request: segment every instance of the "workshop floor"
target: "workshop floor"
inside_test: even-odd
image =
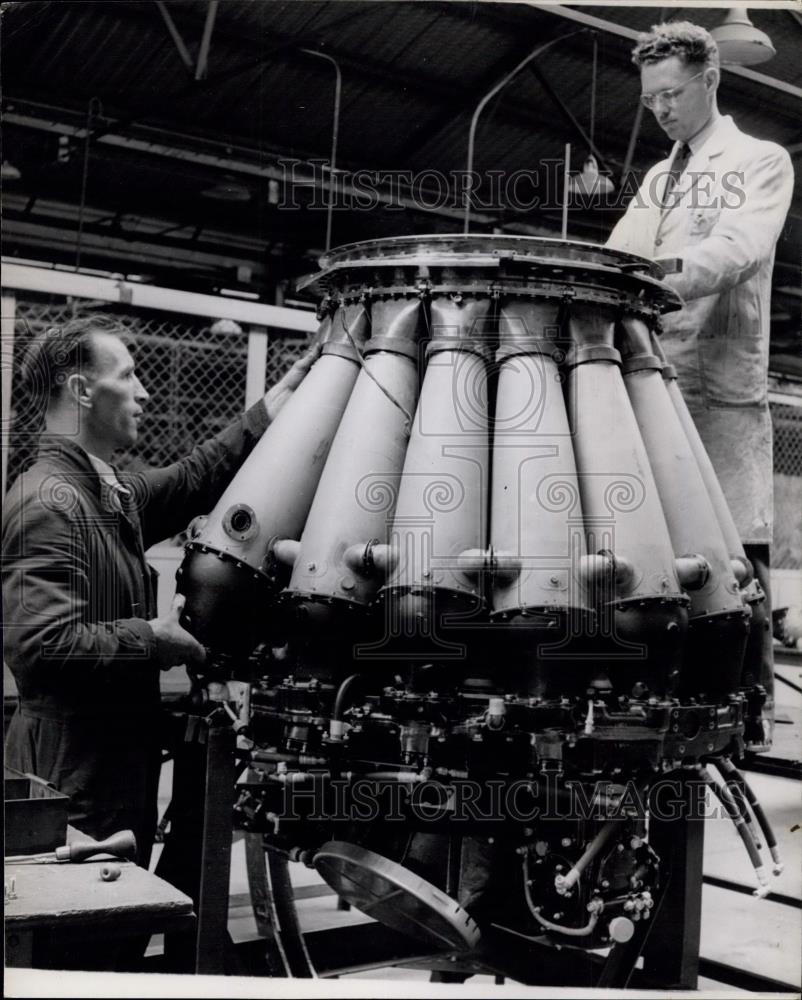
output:
[[[701,956],[705,958],[790,984],[802,984],[802,909],[708,884],[703,889]],[[782,875],[772,880],[771,891],[802,900],[802,787],[799,782],[784,778],[752,773],[747,776],[775,830],[786,867]],[[705,834],[705,875],[750,887],[754,885],[751,868],[738,835],[728,819],[709,818]],[[300,897],[296,905],[304,932],[365,922],[371,919],[354,910],[339,912],[333,892],[315,896],[313,886],[326,887],[315,871],[300,865],[292,865],[292,877]],[[779,681],[777,685],[777,724],[773,756],[797,761],[802,759],[802,694]],[[232,853],[229,929],[235,943],[258,937],[248,894],[243,841],[235,842]],[[426,983],[430,972],[393,967],[349,974],[341,979]],[[802,662],[779,665],[777,673],[802,688]],[[169,764],[162,775],[161,813],[169,800],[171,774]],[[475,976],[469,981],[471,995],[494,982],[491,976]],[[700,990],[722,991],[722,985],[711,980],[701,979]],[[153,938],[149,953],[161,951],[161,940]],[[728,992],[743,992],[727,986]]]

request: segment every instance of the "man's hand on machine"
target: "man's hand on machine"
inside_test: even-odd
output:
[[[205,661],[205,649],[179,622],[186,598],[182,595],[176,594],[169,612],[165,616],[149,621],[156,643],[156,651],[157,659],[162,670],[167,670],[179,664],[200,665]]]
[[[321,350],[320,345],[313,345],[301,358],[297,360],[277,383],[268,390],[264,397],[264,401],[269,420],[273,421],[281,409],[301,382],[320,354]]]

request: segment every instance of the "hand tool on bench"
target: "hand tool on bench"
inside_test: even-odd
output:
[[[39,854],[8,856],[4,859],[6,864],[39,864],[73,862],[83,862],[99,855],[106,854],[125,860],[134,860],[136,853],[136,840],[132,830],[123,830],[101,841],[87,841],[63,845],[51,852],[43,852]]]

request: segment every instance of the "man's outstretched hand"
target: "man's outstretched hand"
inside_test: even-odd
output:
[[[321,348],[318,344],[308,350],[301,358],[297,360],[278,382],[268,390],[264,397],[264,401],[269,421],[273,421],[279,412],[306,375],[320,354]]]

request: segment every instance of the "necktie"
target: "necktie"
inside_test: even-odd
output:
[[[668,175],[662,201],[662,207],[663,211],[667,211],[674,206],[673,192],[679,179],[686,167],[691,154],[691,149],[686,143],[682,143],[678,149],[673,161]]]

